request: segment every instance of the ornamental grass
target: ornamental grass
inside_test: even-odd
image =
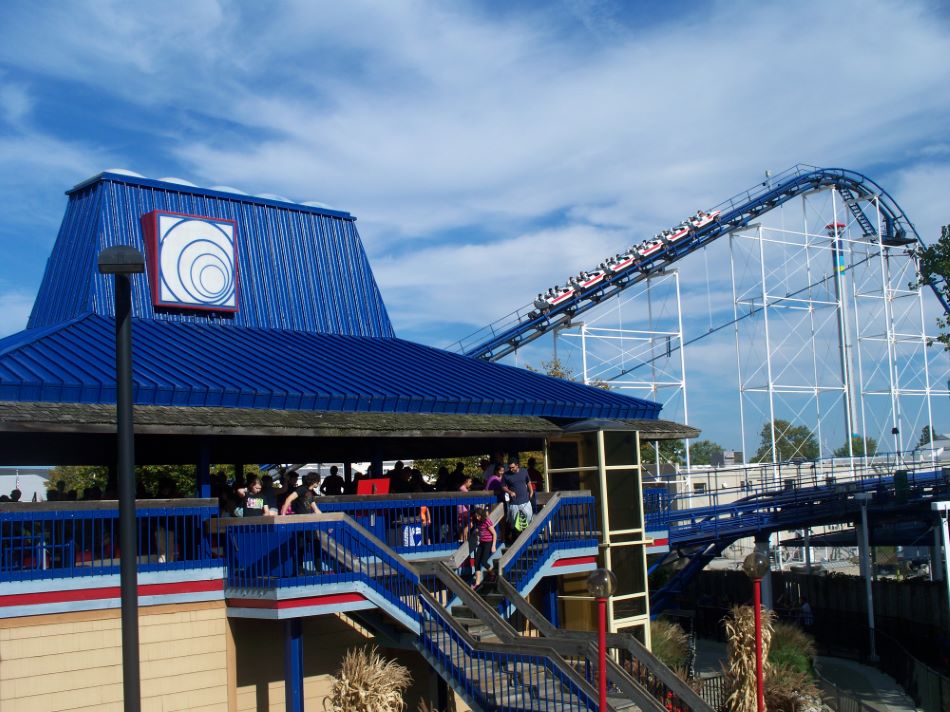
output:
[[[324,701],[324,709],[328,712],[400,712],[405,709],[404,693],[411,683],[411,676],[408,669],[394,661],[384,659],[375,647],[352,649],[346,653],[339,672],[333,679],[330,695]]]

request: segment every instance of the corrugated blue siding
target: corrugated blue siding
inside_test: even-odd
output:
[[[28,324],[28,328],[43,327],[60,323],[92,310],[92,273],[96,272],[101,215],[102,191],[84,191],[70,198],[52,253],[48,259],[43,279]]]
[[[270,329],[223,329],[214,324],[180,323],[138,318],[134,319],[134,401],[143,405],[213,406],[303,410],[545,416],[555,418],[657,418],[659,404],[502,365],[489,363],[398,339]],[[114,403],[114,322],[92,313],[56,329],[25,331],[0,341],[0,400],[105,403]]]
[[[114,315],[112,280],[97,274],[96,257],[103,248],[128,243],[145,252],[140,218],[154,209],[233,220],[238,224],[239,311],[233,315],[210,316],[206,313],[154,310],[146,278],[134,280],[133,305],[135,314],[161,321],[333,333],[363,336],[392,337],[394,332],[352,217],[345,213],[107,173],[71,192],[64,220],[29,322],[29,328],[49,326],[89,311],[108,316]]]

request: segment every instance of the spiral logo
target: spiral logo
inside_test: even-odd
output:
[[[233,223],[170,215],[159,215],[158,236],[159,268],[159,302],[165,305],[188,307],[236,309],[235,231]]]

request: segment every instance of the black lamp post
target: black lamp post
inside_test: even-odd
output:
[[[117,468],[119,508],[120,581],[122,634],[123,694],[125,712],[139,712],[141,697],[140,690],[137,581],[137,541],[135,497],[132,390],[131,287],[129,275],[144,272],[144,256],[132,246],[114,246],[100,252],[98,260],[99,273],[115,275],[116,371],[117,454]]]
[[[590,594],[597,600],[598,608],[599,697],[599,712],[607,712],[606,645],[606,606],[607,600],[617,588],[617,577],[610,569],[598,568],[591,573],[587,579],[587,587]]]
[[[742,568],[748,577],[753,580],[754,596],[754,614],[755,636],[756,669],[757,707],[758,712],[763,712],[764,708],[764,684],[762,638],[761,605],[761,579],[769,572],[769,559],[758,550],[745,557]]]

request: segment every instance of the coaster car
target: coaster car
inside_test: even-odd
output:
[[[710,212],[699,210],[695,215],[688,220],[689,223],[693,229],[699,229],[707,225],[716,219],[720,215],[721,211],[717,210]]]
[[[632,251],[615,257],[612,261],[608,262],[606,266],[609,271],[616,273],[628,268],[636,262],[636,255],[634,251]]]
[[[663,237],[658,236],[641,244],[637,249],[637,253],[643,257],[647,257],[654,254],[663,248]]]
[[[687,236],[690,230],[690,225],[685,222],[668,231],[666,237],[667,241],[671,243],[679,240]]]
[[[572,278],[573,285],[579,290],[585,290],[595,285],[599,282],[604,279],[606,273],[602,270],[598,270],[593,272],[581,272],[576,278]]]
[[[548,290],[547,294],[542,298],[549,307],[556,306],[570,299],[575,292],[575,288],[567,286],[563,287],[556,286],[553,288]]]

